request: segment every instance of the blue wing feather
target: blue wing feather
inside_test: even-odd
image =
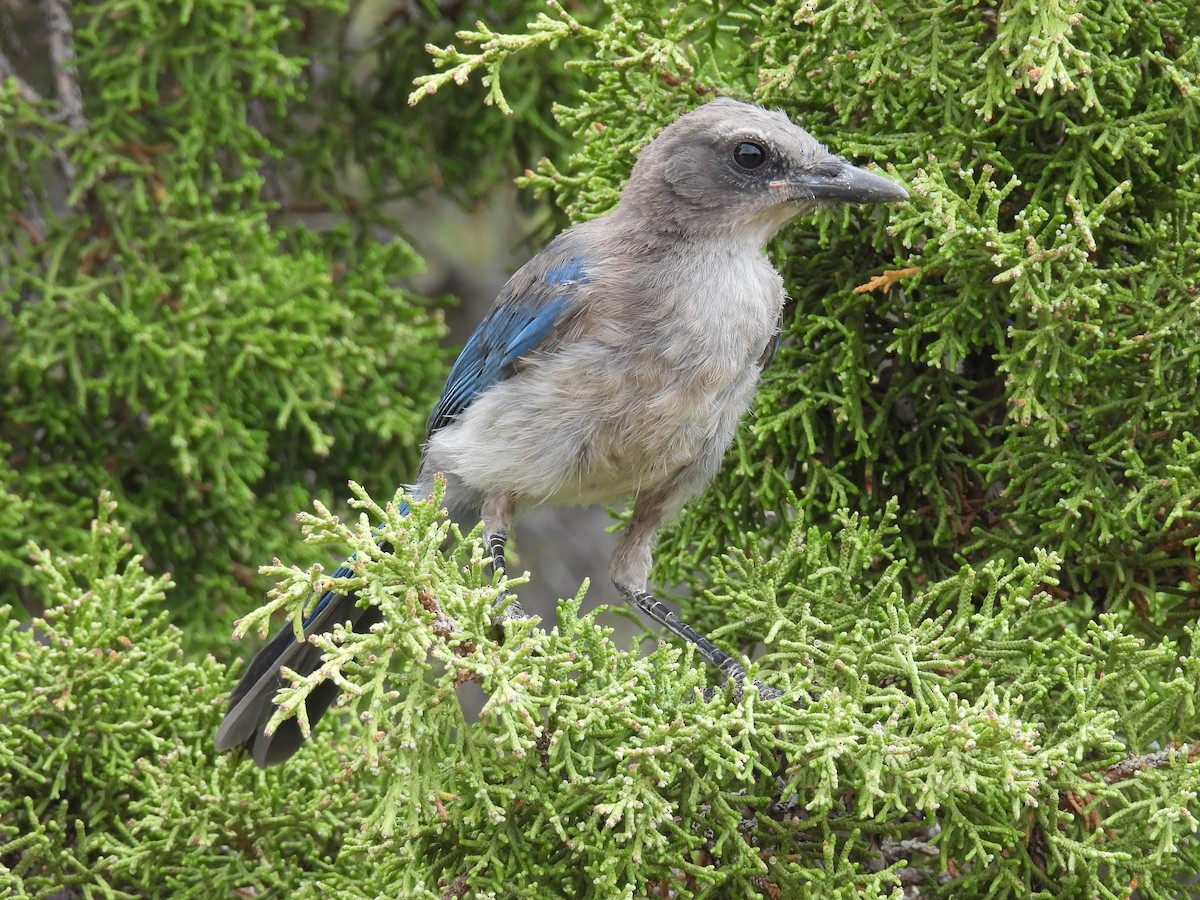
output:
[[[583,257],[572,257],[563,261],[526,286],[516,276],[465,344],[449,375],[441,396],[428,421],[427,432],[430,436],[463,412],[481,392],[515,373],[517,362],[532,351],[548,344],[559,329],[578,309],[577,286],[588,281]]]
[[[466,343],[450,374],[442,395],[429,420],[429,434],[453,421],[480,393],[517,372],[518,360],[536,350],[550,351],[566,323],[583,306],[578,287],[588,281],[584,256],[569,252],[577,238],[567,231],[512,278],[493,308]],[[271,701],[282,682],[281,666],[308,676],[321,665],[321,653],[306,641],[296,641],[293,626],[289,621],[255,657],[230,697],[229,709],[213,741],[218,751],[249,747],[260,767],[282,761],[292,755],[305,738],[294,721],[287,721],[269,736],[264,729],[276,709]],[[305,635],[327,630],[342,622],[361,634],[383,619],[378,607],[358,607],[356,594],[327,590],[303,618]],[[335,701],[339,688],[328,680],[311,693],[305,704],[310,723],[314,724]],[[351,577],[353,557],[334,573],[334,579]],[[381,540],[380,548],[388,553],[393,549]]]

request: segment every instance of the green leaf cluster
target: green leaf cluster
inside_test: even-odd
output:
[[[461,32],[461,46],[434,51],[441,72],[420,82],[414,97],[480,70],[500,103],[500,74],[511,57],[570,45],[587,88],[555,112],[579,143],[567,161],[544,161],[524,180],[580,219],[610,208],[637,151],[676,114],[720,92],[778,106],[851,159],[880,165],[910,189],[912,200],[894,207],[829,211],[787,230],[770,250],[792,297],[781,349],[721,475],[660,544],[658,575],[687,584],[686,616],[727,643],[766,641],[763,665],[813,678],[809,711],[840,698],[846,721],[879,739],[837,737],[825,760],[829,785],[808,781],[798,793],[808,813],[841,803],[885,820],[892,841],[918,808],[937,809],[936,846],[948,895],[1076,896],[1175,895],[1170,877],[1195,871],[1193,862],[1133,871],[1124,863],[1162,846],[1157,836],[1099,824],[1137,819],[1106,804],[1129,784],[1106,768],[1058,781],[1064,762],[1158,752],[1195,742],[1189,658],[1198,597],[1195,550],[1200,537],[1200,406],[1196,402],[1200,282],[1200,18],[1193,4],[700,3],[671,5],[613,0],[607,17],[585,23],[557,4],[519,33]],[[849,526],[844,508],[892,536],[873,550],[895,561],[883,573],[843,553],[819,566],[799,562]],[[1161,787],[1155,820],[1190,823],[1196,810],[1191,787]],[[900,700],[943,719],[908,732],[894,714]],[[1065,839],[1064,813],[1082,816],[1094,833]],[[806,736],[839,735],[837,715]],[[863,777],[852,788],[837,779],[847,763]],[[1161,703],[1157,690],[1173,682],[1183,693]],[[1047,767],[1030,779],[1026,752]],[[995,767],[975,756],[985,746],[997,753]]]
[[[0,561],[13,561],[24,542],[84,534],[96,495],[106,489],[120,500],[136,544],[153,570],[175,574],[177,618],[224,641],[229,608],[249,605],[258,563],[298,543],[291,517],[316,491],[323,494],[364,468],[390,487],[411,472],[428,404],[445,371],[435,342],[444,333],[439,311],[398,285],[418,272],[420,260],[403,240],[372,240],[356,222],[322,229],[292,216],[280,194],[287,144],[273,144],[269,117],[300,116],[306,106],[304,58],[284,52],[298,13],[281,6],[215,2],[177,5],[101,2],[84,6],[73,15],[74,71],[84,103],[71,117],[29,66],[28,80],[0,79],[0,143],[10,164],[0,168],[0,341],[0,433],[8,490],[23,499],[18,524],[0,531]],[[7,565],[4,580],[17,586],[27,568]]]
[[[287,770],[263,772],[214,753],[211,737],[221,716],[228,688],[226,668],[211,657],[190,657],[184,651],[183,632],[169,623],[162,601],[173,585],[167,577],[146,574],[124,528],[114,520],[115,504],[106,495],[79,556],[36,549],[33,577],[51,603],[45,615],[23,624],[9,606],[0,607],[0,768],[0,893],[7,897],[204,897],[229,896],[252,885],[268,883],[281,892],[298,891],[319,873],[333,872],[348,823],[364,817],[374,805],[369,783],[352,777],[332,786],[327,772],[337,765],[338,751],[328,744]]]
[[[522,581],[489,576],[478,532],[462,536],[444,519],[439,502],[398,495],[382,506],[356,487],[358,517],[348,522],[321,508],[303,519],[310,542],[348,544],[355,552],[351,583],[384,619],[366,635],[337,630],[316,642],[327,652],[324,668],[281,691],[281,717],[298,713],[307,694],[328,677],[340,683],[355,725],[334,797],[360,783],[371,786],[333,866],[313,869],[313,888],[346,897],[560,896],[899,896],[905,884],[937,896],[1125,897],[1133,884],[1144,897],[1172,897],[1200,863],[1195,835],[1200,744],[1177,745],[1178,734],[1196,734],[1200,660],[1190,639],[1147,644],[1110,613],[1075,632],[1068,604],[1053,597],[1056,560],[1047,554],[1010,566],[968,567],[909,596],[893,504],[883,528],[844,513],[833,530],[795,528],[780,553],[729,554],[715,563],[713,598],[746,613],[745,627],[762,629],[765,649],[752,674],[785,691],[785,700],[763,701],[756,690],[707,694],[699,661],[664,643],[645,656],[638,644],[622,650],[577,597],[560,603],[555,628],[520,619],[498,633],[490,621],[496,605]],[[270,604],[242,621],[243,631],[266,624],[274,608],[297,615],[329,582],[321,568],[280,567]],[[247,872],[247,886],[271,888],[273,875]],[[331,736],[324,724],[314,743],[324,756]],[[296,761],[300,780],[313,762],[306,750]],[[466,711],[479,690],[487,700],[476,716]]]

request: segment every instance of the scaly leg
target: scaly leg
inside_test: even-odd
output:
[[[742,665],[690,626],[649,592],[646,588],[656,533],[664,518],[664,505],[660,499],[639,497],[634,506],[633,517],[613,557],[611,571],[612,580],[626,601],[647,617],[694,646],[702,658],[720,671],[725,680],[734,682],[735,693],[739,694],[747,676]],[[756,681],[761,696],[766,700],[782,696],[782,692]]]
[[[483,506],[482,513],[485,547],[491,558],[493,573],[506,570],[505,550],[514,515],[514,503],[511,495],[493,495],[487,499]],[[501,626],[508,620],[530,618],[515,598],[505,608],[503,612],[494,618],[493,623]],[[511,595],[506,591],[498,598],[497,603],[501,603]]]

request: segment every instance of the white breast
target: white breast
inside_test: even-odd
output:
[[[685,265],[655,265],[645,277],[626,271],[603,282],[622,289],[590,298],[586,329],[574,342],[539,357],[535,355],[519,374],[489,389],[453,424],[435,434],[426,450],[435,469],[454,472],[469,484],[488,494],[502,488],[524,502],[616,503],[703,460],[707,467],[722,454],[756,389],[761,355],[773,337],[783,300],[782,281],[759,252],[692,248]],[[593,284],[605,275],[594,273]]]

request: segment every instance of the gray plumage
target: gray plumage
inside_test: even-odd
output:
[[[481,520],[495,564],[502,567],[504,544],[519,511],[541,504],[632,503],[632,519],[610,563],[610,576],[624,597],[644,613],[698,646],[702,655],[733,679],[744,678],[741,666],[679,620],[646,591],[657,529],[713,478],[777,342],[785,288],[763,251],[765,243],[795,217],[830,202],[891,202],[908,196],[900,186],[836,157],[782,114],[722,97],[678,118],[641,152],[616,208],[610,214],[566,230],[513,276],[465,348],[430,419],[429,437],[413,491],[418,496],[431,492],[435,472],[447,477],[446,504],[455,520],[471,525]],[[262,730],[274,707],[267,701],[282,681],[270,675],[303,651],[279,637],[244,677],[218,738],[218,749],[252,745],[260,765],[288,757],[299,744],[298,730],[276,748]],[[323,630],[359,614],[353,597],[330,596],[318,623]],[[316,716],[333,700],[322,698]],[[329,604],[343,610],[331,617]]]

